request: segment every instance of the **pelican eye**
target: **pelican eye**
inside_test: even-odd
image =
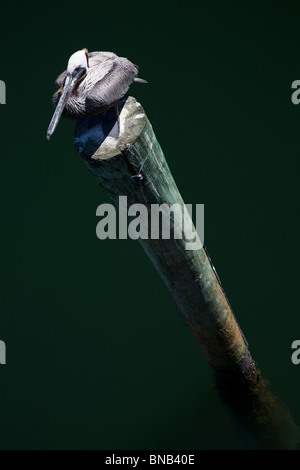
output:
[[[78,75],[80,77],[81,77],[86,74],[87,71],[85,67],[79,66],[77,66],[74,70],[73,74],[75,71],[77,76]]]

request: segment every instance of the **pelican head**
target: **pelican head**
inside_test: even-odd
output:
[[[74,53],[69,59],[67,69],[67,75],[64,84],[63,90],[61,96],[54,113],[47,132],[47,139],[49,140],[51,136],[54,132],[56,128],[62,113],[67,100],[76,86],[82,81],[86,74],[89,66],[88,59],[88,51],[86,48],[81,50]]]
[[[87,70],[88,66],[88,51],[86,48],[76,52],[70,57],[68,62],[67,73],[71,75],[77,70],[82,69]]]

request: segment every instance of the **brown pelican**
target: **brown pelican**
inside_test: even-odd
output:
[[[74,53],[70,58],[68,62],[67,70],[59,75],[55,83],[57,90],[53,97],[53,103],[56,108],[47,132],[48,141],[55,130],[61,116],[71,119],[80,119],[101,113],[115,106],[117,112],[117,105],[119,101],[127,92],[132,82],[148,83],[146,81],[137,77],[138,71],[138,67],[127,59],[110,52],[93,52],[89,53],[87,49],[83,49]]]

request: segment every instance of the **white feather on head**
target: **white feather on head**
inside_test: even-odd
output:
[[[85,47],[84,49],[78,51],[71,55],[68,62],[67,71],[68,73],[72,74],[74,70],[78,67],[88,68],[89,64],[88,63],[88,51]]]

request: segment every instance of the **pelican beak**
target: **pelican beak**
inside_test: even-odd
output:
[[[58,124],[59,120],[61,116],[67,100],[76,86],[82,79],[86,72],[86,70],[83,66],[75,69],[72,74],[68,73],[65,81],[63,91],[59,100],[47,131],[47,139],[50,140],[50,138],[54,132]]]

